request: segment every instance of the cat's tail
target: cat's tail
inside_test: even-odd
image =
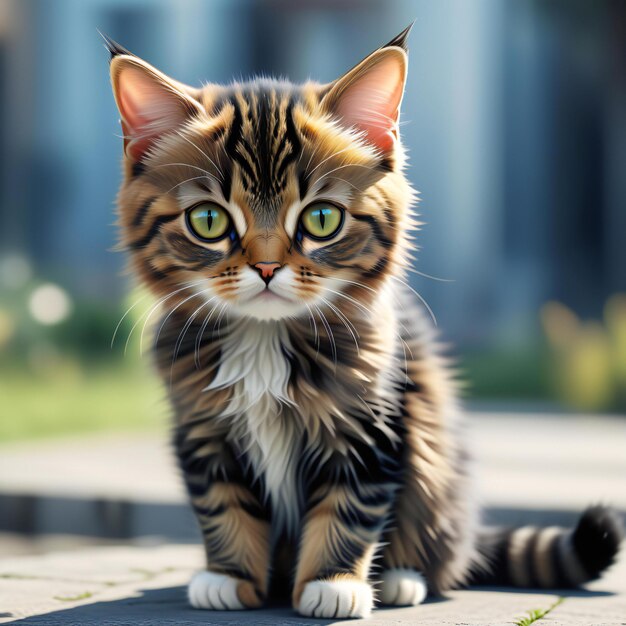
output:
[[[573,588],[597,578],[615,561],[623,536],[623,526],[619,515],[612,509],[601,506],[594,506],[587,509],[580,518],[575,529],[527,526],[511,529],[484,529],[479,536],[479,548],[487,565],[473,572],[469,584],[498,585],[531,588]]]

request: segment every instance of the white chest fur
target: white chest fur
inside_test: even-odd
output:
[[[289,397],[288,384],[290,369],[286,354],[291,348],[288,334],[281,322],[269,321],[242,320],[236,324],[225,340],[218,372],[209,389],[232,387],[234,393],[222,418],[232,420],[232,433],[237,442],[245,451],[254,472],[264,485],[266,495],[271,499],[274,516],[272,528],[293,530],[298,520],[298,499],[296,491],[295,466],[300,429],[290,408],[292,402]]]

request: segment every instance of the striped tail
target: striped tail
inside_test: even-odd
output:
[[[585,511],[574,530],[557,527],[539,527],[529,526],[505,530],[485,529],[479,538],[479,548],[488,564],[487,568],[473,573],[470,584],[489,585],[500,585],[530,588],[568,588],[577,587],[598,577],[615,561],[623,536],[622,522],[618,514],[610,508],[595,506]]]

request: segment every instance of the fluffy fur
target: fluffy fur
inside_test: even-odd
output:
[[[621,533],[605,510],[590,511],[573,537],[564,530],[532,530],[486,534],[479,531],[454,380],[406,283],[415,195],[402,171],[405,161],[397,123],[407,67],[406,31],[332,84],[294,84],[266,79],[223,86],[188,87],[169,78],[109,40],[112,82],[124,132],[124,180],[118,197],[121,238],[137,277],[158,297],[162,312],[155,341],[156,362],[169,391],[175,418],[175,446],[204,539],[208,568],[190,582],[189,597],[194,607],[219,610],[260,607],[270,595],[289,589],[294,607],[302,614],[323,617],[355,617],[369,614],[378,588],[380,601],[395,605],[418,604],[428,591],[435,593],[473,581],[575,586],[599,574],[613,560]],[[218,241],[201,240],[191,232],[185,216],[195,206],[209,201],[228,212],[231,230]],[[342,210],[342,226],[327,239],[319,240],[303,230],[302,212],[318,201]],[[603,545],[602,560],[593,550]]]

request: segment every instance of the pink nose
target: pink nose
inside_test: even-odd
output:
[[[259,272],[263,280],[268,284],[273,276],[274,272],[280,268],[282,264],[275,262],[260,262],[253,265]]]

